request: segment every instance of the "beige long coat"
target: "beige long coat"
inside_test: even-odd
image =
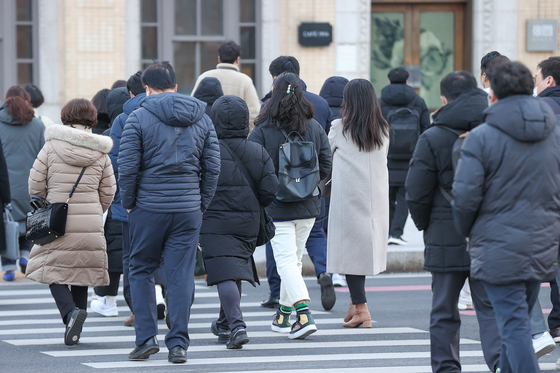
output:
[[[389,142],[388,137],[384,142],[383,148],[368,152],[360,150],[347,133],[346,137],[342,133],[342,122],[339,118],[333,122],[328,136],[333,157],[332,185],[328,224],[327,267],[327,272],[356,275],[374,275],[386,270],[387,246],[389,223],[389,211],[387,153]]]
[[[27,278],[41,283],[86,286],[105,286],[109,284],[108,263],[102,218],[103,213],[109,208],[116,190],[116,184],[110,159],[107,153],[112,149],[112,141],[109,137],[94,134],[83,126],[77,125],[73,128],[65,125],[52,124],[45,131],[45,144],[34,163],[29,178],[29,194],[43,196],[51,203],[66,201],[83,167],[88,166],[73,196],[69,202],[68,215],[65,235],[50,243],[42,246],[35,245],[31,252],[26,274]]]

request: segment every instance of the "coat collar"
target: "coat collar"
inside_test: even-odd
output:
[[[239,72],[240,71],[239,67],[233,64],[227,63],[220,63],[215,67],[218,69],[225,69],[234,70]]]
[[[45,141],[53,140],[53,139],[67,142],[73,145],[79,146],[105,153],[109,153],[113,146],[112,138],[91,133],[91,129],[87,129],[85,126],[79,125],[74,125],[76,128],[60,124],[51,124],[44,132]]]

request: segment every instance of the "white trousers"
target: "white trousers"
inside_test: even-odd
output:
[[[274,222],[276,229],[275,235],[271,242],[278,273],[281,279],[280,298],[279,303],[286,307],[292,307],[296,303],[303,300],[309,300],[309,294],[302,276],[302,258],[306,243],[315,221],[315,217],[310,219],[306,219],[278,222]]]

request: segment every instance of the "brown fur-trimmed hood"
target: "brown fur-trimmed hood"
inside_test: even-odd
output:
[[[54,124],[45,129],[45,141],[52,143],[53,148],[60,157],[68,164],[82,167],[90,165],[112,149],[113,143],[110,137],[91,133],[91,129],[86,129],[86,127],[75,124],[76,128],[59,124]]]

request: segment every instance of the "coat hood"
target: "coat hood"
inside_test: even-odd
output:
[[[117,116],[123,112],[123,107],[124,103],[128,101],[130,97],[128,90],[124,87],[119,87],[121,88],[116,88],[110,91],[106,99],[106,103],[108,114],[112,123]]]
[[[76,128],[60,124],[51,124],[45,131],[45,141],[51,141],[55,152],[69,165],[83,167],[91,165],[103,155],[109,153],[114,143],[110,137],[91,133],[91,130],[81,125],[75,125]]]
[[[319,95],[326,100],[330,107],[341,107],[342,103],[343,96],[343,92],[345,87],[348,82],[348,79],[338,76],[334,76],[327,79],[323,85],[319,94]]]
[[[123,106],[123,112],[128,116],[133,111],[139,107],[140,107],[141,103],[146,96],[144,92],[133,97],[129,100],[124,103]]]
[[[394,106],[405,106],[411,103],[418,96],[413,88],[405,84],[390,84],[382,89],[381,94],[381,99],[389,105]]]
[[[165,92],[148,96],[142,101],[140,106],[144,108],[156,116],[159,120],[167,125],[174,127],[188,127],[199,121],[204,116],[206,105],[205,103],[194,98],[186,96],[182,94],[171,92]]]
[[[442,125],[451,128],[464,131],[469,131],[483,122],[484,118],[484,112],[488,107],[488,95],[482,90],[477,88],[462,94],[454,100],[439,109],[433,116],[433,125]]]
[[[247,138],[249,131],[249,113],[247,105],[244,100],[236,96],[228,95],[219,98],[213,105],[211,113],[211,118],[215,128],[218,138]]]
[[[202,80],[199,84],[196,91],[192,96],[201,101],[206,102],[208,106],[213,106],[214,102],[224,95],[220,81],[214,77],[207,77]]]
[[[525,142],[536,142],[541,141],[548,137],[553,130],[556,124],[556,117],[548,104],[540,99],[531,96],[523,95],[513,95],[500,100],[490,107],[485,110],[485,122],[490,125],[497,128],[517,140]]]

